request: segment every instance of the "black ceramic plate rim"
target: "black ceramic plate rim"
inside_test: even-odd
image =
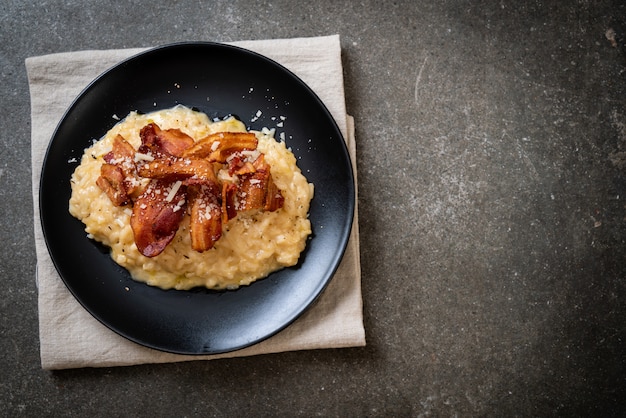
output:
[[[289,70],[272,60],[255,52],[231,45],[208,42],[182,42],[149,49],[124,60],[105,71],[91,82],[77,97],[67,109],[57,127],[48,146],[42,169],[40,196],[40,214],[45,241],[52,260],[61,278],[70,292],[85,309],[95,318],[116,333],[138,344],[162,351],[180,354],[216,354],[238,350],[261,342],[281,331],[292,323],[308,309],[312,306],[327,286],[337,269],[345,251],[351,230],[354,209],[355,195],[350,157],[340,131],[331,114],[316,94],[305,83]],[[342,154],[350,177],[349,194],[339,198],[344,198],[347,211],[343,228],[339,233],[335,255],[328,260],[328,269],[316,288],[305,297],[300,307],[292,312],[278,324],[247,341],[224,347],[214,348],[205,346],[199,349],[190,347],[170,346],[161,342],[154,342],[144,337],[138,337],[103,319],[100,312],[94,310],[75,288],[72,282],[67,280],[64,268],[58,261],[55,255],[57,249],[52,242],[53,238],[48,233],[46,214],[46,205],[44,201],[46,178],[46,168],[50,163],[49,154],[64,123],[80,105],[84,96],[106,80],[110,74],[125,65],[142,59],[151,54],[159,54],[170,49],[189,48],[224,48],[269,63],[282,71],[284,77],[289,77],[304,88],[316,105],[326,116],[326,121],[334,132],[338,152]],[[187,330],[186,332],[201,333],[207,330]],[[304,254],[305,259],[308,248],[315,238],[307,244]],[[151,287],[142,283],[132,282],[138,286]],[[178,298],[186,291],[175,291]],[[257,283],[269,282],[271,276]],[[146,112],[159,109],[145,109]],[[229,293],[235,295],[239,290]],[[67,181],[69,188],[69,177]]]

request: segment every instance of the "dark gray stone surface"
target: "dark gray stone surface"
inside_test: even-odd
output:
[[[0,416],[618,416],[623,413],[626,388],[626,7],[623,1],[460,1],[332,2],[164,1],[100,2],[7,0],[0,7],[0,212],[2,216],[0,277]],[[31,190],[29,96],[24,59],[29,56],[74,50],[144,47],[184,40],[227,41],[324,35],[341,34],[348,110],[357,122],[360,221],[364,308],[368,344],[365,348],[298,352],[208,362],[47,372],[39,364]]]

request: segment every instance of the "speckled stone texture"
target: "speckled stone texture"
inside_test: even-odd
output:
[[[0,206],[3,214],[0,313],[0,403],[3,416],[572,416],[621,416],[626,400],[626,7],[623,1],[460,1],[332,2],[250,1],[100,2],[55,1],[33,2],[9,0],[0,7]],[[364,311],[368,345],[363,348],[298,352],[207,362],[43,372],[39,363],[31,188],[29,95],[24,60],[28,56],[75,50],[144,47],[185,40],[227,41],[324,35],[341,34],[348,111],[356,121]]]

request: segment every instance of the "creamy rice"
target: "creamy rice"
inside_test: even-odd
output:
[[[192,250],[189,229],[189,217],[185,216],[175,237],[162,253],[152,258],[145,257],[137,249],[130,224],[131,206],[116,207],[104,192],[96,185],[104,155],[111,150],[113,138],[120,133],[136,150],[141,143],[138,131],[148,123],[155,123],[163,129],[177,128],[197,140],[215,132],[246,132],[245,124],[233,118],[215,122],[202,113],[180,106],[172,108],[143,115],[132,112],[90,147],[85,152],[71,179],[72,193],[69,203],[70,213],[85,224],[85,230],[89,237],[110,247],[113,260],[128,270],[134,279],[166,289],[188,289],[199,286],[214,289],[232,289],[249,284],[279,269],[296,264],[311,232],[311,226],[308,217],[309,204],[313,196],[313,187],[300,172],[294,156],[284,143],[275,140],[272,131],[255,132],[258,139],[258,150],[265,154],[265,159],[270,165],[273,180],[284,196],[284,207],[273,212],[241,213],[224,225],[223,234],[212,249],[202,253]]]

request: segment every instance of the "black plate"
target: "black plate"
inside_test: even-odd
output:
[[[313,303],[331,279],[343,255],[349,236],[353,216],[355,193],[350,159],[341,133],[329,112],[313,91],[291,72],[268,58],[237,47],[211,43],[182,43],[152,49],[120,63],[100,76],[83,91],[67,111],[57,128],[48,149],[41,176],[40,203],[42,226],[52,260],[69,290],[92,315],[115,332],[137,343],[163,351],[184,354],[211,354],[231,351],[255,344],[275,334],[291,323]],[[238,117],[252,129],[277,126],[271,116],[285,116],[284,128],[277,128],[276,136],[283,132],[304,174],[316,187],[310,211],[313,232],[298,266],[279,271],[262,280],[237,290],[220,292],[196,289],[189,291],[166,291],[133,281],[128,272],[112,261],[107,249],[87,238],[83,224],[69,214],[70,178],[82,153],[92,140],[101,138],[116,122],[113,115],[122,117],[135,110],[145,113],[171,107],[178,104],[196,108],[215,119],[232,114]],[[259,110],[263,113],[256,119]]]

